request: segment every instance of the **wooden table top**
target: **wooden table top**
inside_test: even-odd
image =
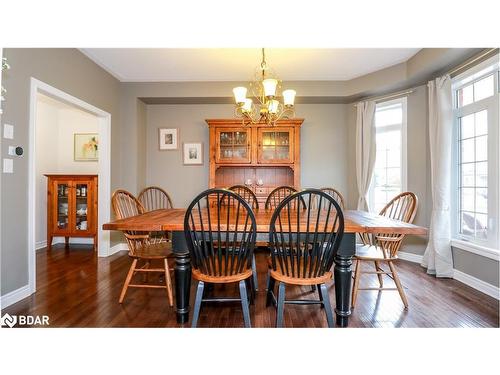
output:
[[[136,231],[184,231],[184,216],[187,209],[162,209],[127,218],[116,220],[103,225],[103,230]],[[344,214],[345,221],[344,225],[346,233],[385,233],[402,234],[427,235],[427,228],[422,227],[400,221],[390,219],[376,214],[369,213],[364,211],[346,210]],[[254,211],[257,224],[257,232],[262,233],[268,233],[271,218],[273,211],[271,210],[260,209]],[[305,213],[300,221],[305,223],[306,220]]]

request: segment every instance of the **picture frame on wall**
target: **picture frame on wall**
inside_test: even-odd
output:
[[[170,150],[178,150],[178,128],[159,128],[159,134],[158,132],[159,142],[159,151]]]
[[[97,133],[74,133],[74,161],[89,161],[94,162],[99,160],[99,137]]]
[[[183,143],[183,165],[203,165],[203,143],[199,142]]]

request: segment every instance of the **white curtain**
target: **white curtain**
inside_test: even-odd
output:
[[[373,172],[376,155],[375,130],[375,113],[376,103],[373,101],[366,101],[357,104],[356,139],[356,173],[359,201],[356,209],[368,211],[367,196]]]
[[[450,185],[451,173],[452,129],[453,124],[452,111],[451,82],[449,75],[428,82],[429,126],[429,135],[431,170],[432,211],[428,243],[423,257],[422,266],[426,267],[429,274],[434,274],[438,277],[453,277],[453,269],[452,254],[450,242],[450,206],[451,190]]]

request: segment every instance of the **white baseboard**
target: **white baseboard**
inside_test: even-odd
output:
[[[398,252],[398,257],[403,260],[406,260],[412,262],[421,264],[423,257],[424,256],[416,254],[407,252]]]
[[[469,286],[498,300],[500,300],[500,288],[497,287],[484,281],[463,272],[458,270],[454,269],[454,273],[453,278]]]
[[[497,287],[484,281],[456,269],[453,269],[453,279],[457,280],[471,287],[496,299],[500,299],[500,288]],[[421,264],[423,256],[411,253],[398,252],[398,257],[401,259]]]
[[[18,289],[8,293],[0,297],[0,306],[2,309],[7,307],[31,295],[32,294],[30,290],[29,285],[26,285]]]
[[[110,256],[120,251],[128,251],[129,249],[127,244],[125,243],[118,243],[110,248],[108,255],[109,256]]]
[[[71,237],[70,239],[69,237],[69,243],[72,244],[88,244],[92,245],[93,243],[93,238],[87,237],[76,238]],[[42,241],[36,242],[35,246],[36,250],[39,250],[44,248],[47,247],[47,242],[48,241],[44,240]],[[54,237],[52,243],[53,245],[66,243],[64,237]]]

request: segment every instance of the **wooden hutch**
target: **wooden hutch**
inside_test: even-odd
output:
[[[52,174],[44,174],[48,178],[47,193],[47,248],[51,249],[53,237],[64,237],[66,245],[68,245],[70,237],[91,237],[94,241],[94,250],[97,251],[97,241],[98,185],[98,175],[74,175]]]
[[[235,185],[245,185],[254,191],[259,201],[259,205],[263,207],[268,194],[277,186],[288,185],[300,190],[300,128],[304,119],[286,119],[277,121],[275,127],[263,123],[243,125],[241,119],[207,119],[210,133],[210,143],[209,156],[210,160],[209,181],[209,188],[218,187],[225,188]]]

